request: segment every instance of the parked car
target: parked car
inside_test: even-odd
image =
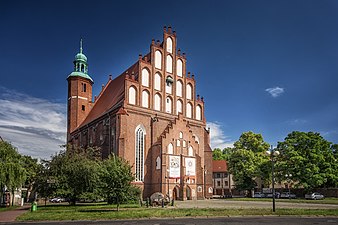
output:
[[[53,203],[61,203],[62,201],[62,199],[57,197],[49,200],[49,201]]]
[[[280,198],[281,193],[279,192],[275,192],[275,198]],[[271,193],[267,193],[266,196],[266,198],[272,198],[273,196],[273,194]]]
[[[324,199],[324,195],[321,194],[317,192],[312,192],[314,193],[307,194],[305,195],[305,199],[310,199],[315,200]]]
[[[282,194],[281,192],[280,198],[296,198],[296,195],[290,192],[283,192]]]
[[[260,192],[254,192],[253,198],[265,198],[265,194]]]

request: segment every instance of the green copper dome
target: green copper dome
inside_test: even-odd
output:
[[[88,75],[88,67],[87,58],[83,53],[82,44],[82,40],[81,38],[80,45],[80,52],[76,54],[74,62],[74,71],[69,75],[67,79],[70,77],[81,77],[87,79],[88,79],[92,82],[93,82],[92,78]]]
[[[80,52],[81,53],[76,54],[75,59],[75,61],[80,60],[86,62],[87,62],[87,58],[84,54]]]

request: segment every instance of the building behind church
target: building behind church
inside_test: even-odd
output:
[[[164,27],[163,42],[152,40],[150,47],[150,52],[144,56],[139,55],[138,60],[121,74],[114,79],[110,76],[106,85],[102,86],[102,91],[92,99],[92,88],[94,81],[88,73],[87,57],[83,53],[82,42],[79,53],[75,56],[74,65],[74,70],[68,77],[68,106],[67,141],[70,146],[83,148],[96,146],[100,148],[104,159],[112,153],[126,159],[132,166],[135,179],[133,183],[142,189],[143,199],[148,197],[155,192],[161,192],[169,195],[171,199],[184,200],[211,198],[213,193],[212,182],[212,152],[210,146],[209,132],[206,128],[206,120],[204,114],[204,100],[196,94],[196,82],[192,74],[186,72],[186,55],[177,48],[177,42],[176,33],[169,27]]]

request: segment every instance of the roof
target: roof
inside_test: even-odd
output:
[[[213,172],[227,172],[227,164],[226,160],[213,160]]]
[[[121,75],[117,77],[113,80],[109,80],[108,82],[96,100],[93,106],[93,107],[86,118],[78,128],[79,128],[88,123],[92,121],[109,112],[113,107],[118,105],[124,100],[125,84],[124,85],[125,78],[125,74],[121,74]]]

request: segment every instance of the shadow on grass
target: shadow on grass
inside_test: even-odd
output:
[[[115,209],[82,209],[77,211],[79,211],[79,212],[98,213],[114,212],[119,212]],[[118,210],[121,211],[121,210],[122,209]]]

